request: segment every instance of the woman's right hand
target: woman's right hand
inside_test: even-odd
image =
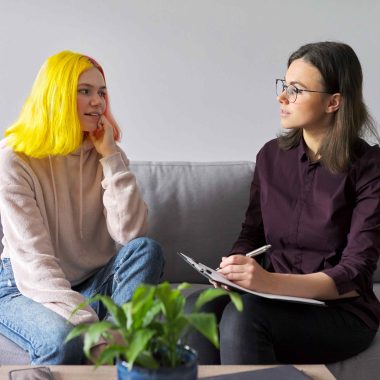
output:
[[[111,124],[108,120],[105,115],[101,115],[98,122],[98,126],[96,130],[89,133],[89,137],[93,143],[98,153],[105,157],[112,155],[117,153],[117,148],[116,143],[114,137],[114,132],[113,128]]]
[[[224,288],[226,290],[230,290],[227,285],[222,285],[219,283],[209,279],[210,285],[211,283],[214,287],[215,288]],[[220,268],[221,262],[218,267],[217,271],[220,270],[221,266]],[[222,257],[222,262],[225,258],[227,257]]]

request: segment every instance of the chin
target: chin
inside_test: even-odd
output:
[[[294,125],[290,125],[286,123],[281,123],[281,126],[282,128],[287,130],[298,129],[299,127]]]
[[[87,126],[81,126],[81,130],[84,132],[93,132],[97,129],[97,125],[95,126],[91,126],[85,125]]]

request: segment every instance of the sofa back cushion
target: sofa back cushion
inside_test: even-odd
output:
[[[218,264],[221,256],[228,252],[239,233],[249,199],[249,191],[254,168],[254,162],[213,162],[205,163],[183,162],[164,162],[136,161],[131,163],[131,169],[135,174],[144,198],[149,208],[149,235],[160,243],[164,250],[166,262],[164,278],[171,282],[180,282],[185,281],[197,283],[207,283],[204,279],[179,258],[176,252],[180,251],[215,268]],[[374,276],[374,282],[380,282],[380,266],[379,264]],[[3,234],[0,222],[0,253],[3,248],[1,241]]]
[[[166,261],[164,279],[175,283],[185,281],[195,283],[204,283],[208,281],[196,272],[176,254],[180,251],[212,267],[216,267],[219,263],[221,257],[227,253],[238,236],[248,203],[250,186],[253,174],[254,166],[253,162],[221,162],[205,163],[183,162],[131,162],[131,169],[135,174],[144,199],[149,209],[149,230],[148,235],[160,243],[164,251]]]

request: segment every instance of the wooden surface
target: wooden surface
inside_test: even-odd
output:
[[[116,367],[112,366],[102,366],[95,370],[93,366],[49,366],[53,374],[55,380],[117,380]],[[230,365],[226,366],[199,366],[198,375],[199,379],[214,375],[218,375],[230,373],[236,373],[250,370],[267,368],[272,366],[255,366]],[[334,380],[335,378],[325,366],[321,365],[296,365],[294,366],[303,371],[315,380]],[[8,379],[8,372],[12,369],[27,368],[27,366],[0,366],[0,379]]]

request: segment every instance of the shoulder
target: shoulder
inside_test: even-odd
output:
[[[373,165],[377,166],[380,165],[380,147],[377,145],[371,145],[363,140],[359,140],[359,141],[355,149],[355,159],[351,162],[351,167],[357,170],[363,169],[365,167]]]
[[[366,142],[364,140],[360,140],[355,150],[355,158],[352,162],[349,169],[351,178],[360,185],[361,184],[365,184],[375,180],[380,183],[380,147],[377,145],[370,145]]]
[[[261,148],[257,155],[256,160],[257,163],[261,163],[265,162],[270,165],[277,165],[282,163],[287,164],[298,158],[302,152],[300,152],[300,148],[299,146],[286,150],[285,150],[280,147],[278,139],[277,138],[269,141]]]
[[[279,150],[278,140],[276,139],[272,139],[263,145],[263,146],[259,151],[256,158],[256,161],[258,161],[262,158],[268,155],[272,155],[277,153]]]
[[[6,139],[2,139],[0,142],[0,169],[2,173],[15,169],[15,167],[19,166],[22,162],[20,155],[15,152],[14,151],[7,143]]]
[[[30,160],[33,160],[24,155],[25,154],[15,152],[6,142],[6,138],[0,141],[0,171],[2,174],[2,185],[4,186],[12,184],[13,185],[25,183],[31,183],[33,178],[35,174],[30,164]]]
[[[276,138],[274,139],[273,139],[264,144],[264,145],[261,149],[261,151],[277,151],[281,148],[279,148],[278,139]]]

